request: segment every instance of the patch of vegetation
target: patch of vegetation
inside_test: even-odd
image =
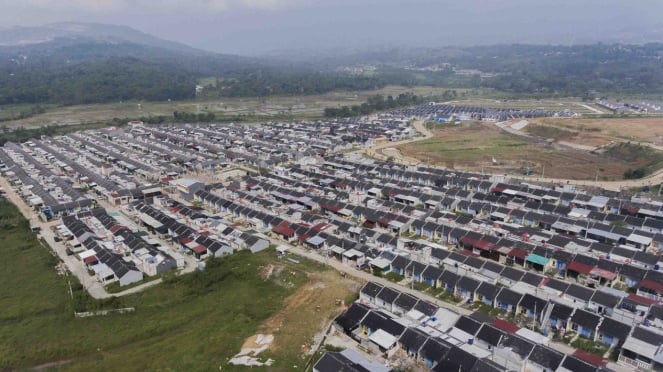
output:
[[[367,101],[360,105],[344,106],[339,108],[331,107],[324,108],[324,116],[333,118],[336,117],[350,117],[370,114],[374,112],[419,104],[425,101],[424,97],[415,95],[411,93],[403,93],[394,98],[394,97],[390,95],[385,98],[383,95],[376,95],[368,97]]]
[[[22,105],[17,106],[8,106],[0,107],[0,121],[5,121],[18,120],[32,117],[46,112],[46,108],[41,105],[32,105],[28,106]]]
[[[608,351],[609,347],[601,342],[596,342],[582,337],[578,337],[575,341],[570,344],[572,346],[578,349],[597,355],[602,356]]]
[[[524,129],[531,135],[549,139],[558,140],[572,137],[576,134],[571,131],[552,126],[544,125],[529,125]]]
[[[241,252],[225,258],[209,261],[205,271],[170,278],[159,285],[134,295],[100,301],[91,298],[73,278],[58,276],[52,266],[59,261],[37,241],[27,222],[12,204],[2,200],[0,208],[0,279],[3,284],[0,294],[0,336],[3,340],[0,350],[0,370],[29,369],[36,365],[67,360],[66,368],[81,370],[145,370],[162,369],[185,370],[217,370],[221,364],[224,370],[243,370],[226,364],[228,358],[238,352],[245,339],[255,333],[263,321],[281,309],[284,299],[308,280],[304,270],[311,264],[303,259],[299,265],[285,263],[288,272],[297,272],[286,279],[294,285],[287,288],[272,281],[264,281],[258,274],[259,267],[272,260],[275,252],[268,250],[254,255],[249,252]],[[78,319],[73,317],[73,310],[107,309],[117,307],[136,307],[135,313]],[[286,369],[292,365],[293,360],[276,360],[275,369]],[[70,279],[75,300],[70,299],[69,287]]]
[[[402,281],[404,277],[394,272],[389,272],[384,275],[384,278],[392,282],[398,283],[398,282]]]

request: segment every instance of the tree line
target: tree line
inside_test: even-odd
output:
[[[334,117],[347,117],[367,115],[374,112],[419,104],[424,102],[424,97],[407,92],[400,94],[396,97],[390,95],[386,97],[383,95],[375,95],[368,97],[367,101],[359,105],[355,105],[338,107],[328,107],[324,109],[324,116],[329,118]]]

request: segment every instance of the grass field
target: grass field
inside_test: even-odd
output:
[[[244,251],[223,259],[210,261],[205,271],[166,279],[162,284],[135,295],[107,300],[103,305],[88,298],[84,300],[88,308],[134,306],[136,311],[130,314],[78,319],[73,317],[73,303],[68,292],[68,278],[59,276],[53,268],[57,260],[35,238],[14,206],[4,201],[0,203],[0,280],[3,284],[0,299],[0,370],[27,369],[42,365],[55,366],[63,370],[139,371],[148,370],[220,370],[246,370],[226,364],[227,360],[238,352],[247,338],[262,330],[273,330],[270,321],[278,319],[282,335],[275,331],[275,351],[267,353],[276,360],[270,370],[283,371],[291,370],[293,364],[304,365],[299,346],[310,342],[325,317],[341,310],[333,306],[323,307],[323,311],[315,312],[310,308],[311,303],[327,304],[342,293],[352,293],[348,286],[339,285],[338,274],[318,264],[303,260],[300,265],[278,260],[281,271],[266,278],[260,275],[264,267],[276,260],[273,249],[254,255]],[[86,297],[73,280],[74,297]],[[310,302],[300,291],[311,291]],[[325,288],[337,288],[328,294]]]
[[[9,128],[20,127],[33,127],[51,124],[69,125],[104,122],[110,121],[114,118],[138,118],[142,116],[172,116],[174,111],[180,111],[198,113],[214,112],[220,118],[240,115],[251,116],[257,121],[271,119],[275,116],[287,119],[310,119],[321,118],[324,107],[329,107],[359,104],[365,102],[368,97],[375,94],[396,95],[407,92],[425,96],[433,96],[442,94],[447,88],[427,87],[411,87],[389,86],[382,89],[366,91],[336,91],[319,95],[262,97],[254,98],[223,98],[215,100],[202,100],[163,102],[122,102],[105,104],[83,105],[60,107],[50,107],[46,113],[24,119],[9,121],[2,123]]]
[[[573,179],[593,179],[597,177],[604,180],[622,179],[625,170],[642,165],[639,161],[632,161],[632,159],[621,159],[563,147],[552,144],[538,143],[525,138],[503,133],[494,124],[473,122],[455,126],[436,126],[435,137],[426,140],[404,145],[399,148],[405,156],[416,158],[421,161],[453,168],[499,174],[522,174],[526,167],[531,168],[534,174],[549,177]],[[494,157],[498,164],[492,163]]]

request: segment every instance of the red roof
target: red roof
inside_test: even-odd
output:
[[[640,281],[640,287],[643,288],[647,289],[652,290],[658,293],[663,293],[663,284],[655,282],[651,280],[647,279]]]
[[[476,241],[477,240],[466,236],[464,236],[459,239],[459,241],[460,243],[469,245],[473,246],[475,243]]]
[[[473,245],[473,247],[478,249],[486,251],[490,251],[494,250],[495,246],[493,243],[486,241],[481,240],[477,240]]]
[[[325,223],[320,223],[316,225],[311,228],[315,230],[317,231],[321,231],[327,228],[329,226]]]
[[[522,259],[524,260],[528,255],[529,253],[526,252],[517,248],[513,248],[509,253],[508,255],[511,256],[513,256],[517,258]]]
[[[278,225],[273,228],[272,231],[273,232],[280,235],[286,236],[290,236],[294,235],[294,230],[290,228],[290,223],[286,221],[283,221]]]
[[[496,186],[491,189],[492,192],[497,192],[502,193],[505,189],[504,187],[500,187]]]
[[[321,204],[321,209],[326,210],[328,210],[333,212],[337,212],[341,210],[342,208],[337,206],[326,204]]]
[[[517,332],[520,328],[514,324],[504,320],[496,318],[497,319],[493,320],[492,325],[501,330],[509,333],[513,333]]]
[[[641,296],[632,293],[630,294],[626,297],[633,301],[638,302],[643,305],[648,306],[653,305],[651,304],[656,304],[660,301],[658,301]]]
[[[614,280],[617,276],[618,275],[614,272],[603,269],[596,267],[598,268],[593,268],[590,273],[590,275],[595,276],[599,276],[607,280]]]
[[[593,267],[579,262],[571,261],[567,266],[567,271],[570,270],[577,272],[581,274],[587,275],[592,271]]]
[[[84,258],[83,262],[86,264],[91,264],[89,263],[97,262],[98,260],[96,256],[89,256],[85,258]]]
[[[197,246],[192,248],[191,250],[199,254],[203,253],[207,251],[207,248],[205,246],[201,245],[197,245]]]
[[[604,359],[597,355],[586,352],[580,349],[578,349],[572,354],[577,358],[582,360],[597,367],[607,365],[608,361]]]
[[[193,241],[195,239],[188,237],[186,238],[184,238],[180,240],[180,243],[183,245],[185,245]]]
[[[124,228],[126,228],[122,225],[117,224],[110,228],[110,231],[113,233],[117,232],[117,231],[122,229]]]
[[[475,257],[479,257],[480,256],[476,254],[471,251],[467,250],[464,250],[460,251],[460,254],[467,256]]]

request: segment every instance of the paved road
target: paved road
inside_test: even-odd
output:
[[[103,285],[97,281],[94,276],[90,276],[84,264],[77,258],[73,255],[69,256],[66,252],[66,248],[62,242],[56,242],[55,239],[56,234],[51,228],[61,224],[61,220],[56,220],[44,222],[36,216],[36,214],[21,198],[16,191],[12,188],[4,177],[0,177],[0,186],[5,190],[7,199],[15,205],[26,219],[30,221],[31,225],[40,227],[40,235],[64,263],[69,273],[75,275],[83,286],[94,299],[102,299],[112,297],[118,297],[139,292],[155,285],[161,283],[161,279],[154,280],[120,292],[114,293],[107,292]],[[193,271],[198,265],[194,262],[189,262],[194,259],[188,256],[184,256],[187,264],[181,274]],[[107,210],[114,211],[118,210],[106,203],[101,203]],[[161,241],[163,247],[171,247],[168,243]]]
[[[328,258],[321,255],[316,252],[310,251],[297,247],[291,245],[281,240],[276,240],[272,239],[274,244],[282,245],[286,244],[290,247],[290,251],[296,254],[328,265],[339,271],[362,280],[375,282],[382,285],[396,288],[400,291],[410,294],[418,298],[423,299],[443,308],[450,309],[462,315],[469,315],[475,311],[459,306],[456,304],[443,301],[437,298],[421,292],[406,285],[395,283],[349,266],[333,258]],[[548,345],[551,348],[566,354],[573,354],[575,349],[566,344],[550,341]],[[616,364],[616,363],[610,362],[607,367],[619,372],[626,372],[630,370]]]

